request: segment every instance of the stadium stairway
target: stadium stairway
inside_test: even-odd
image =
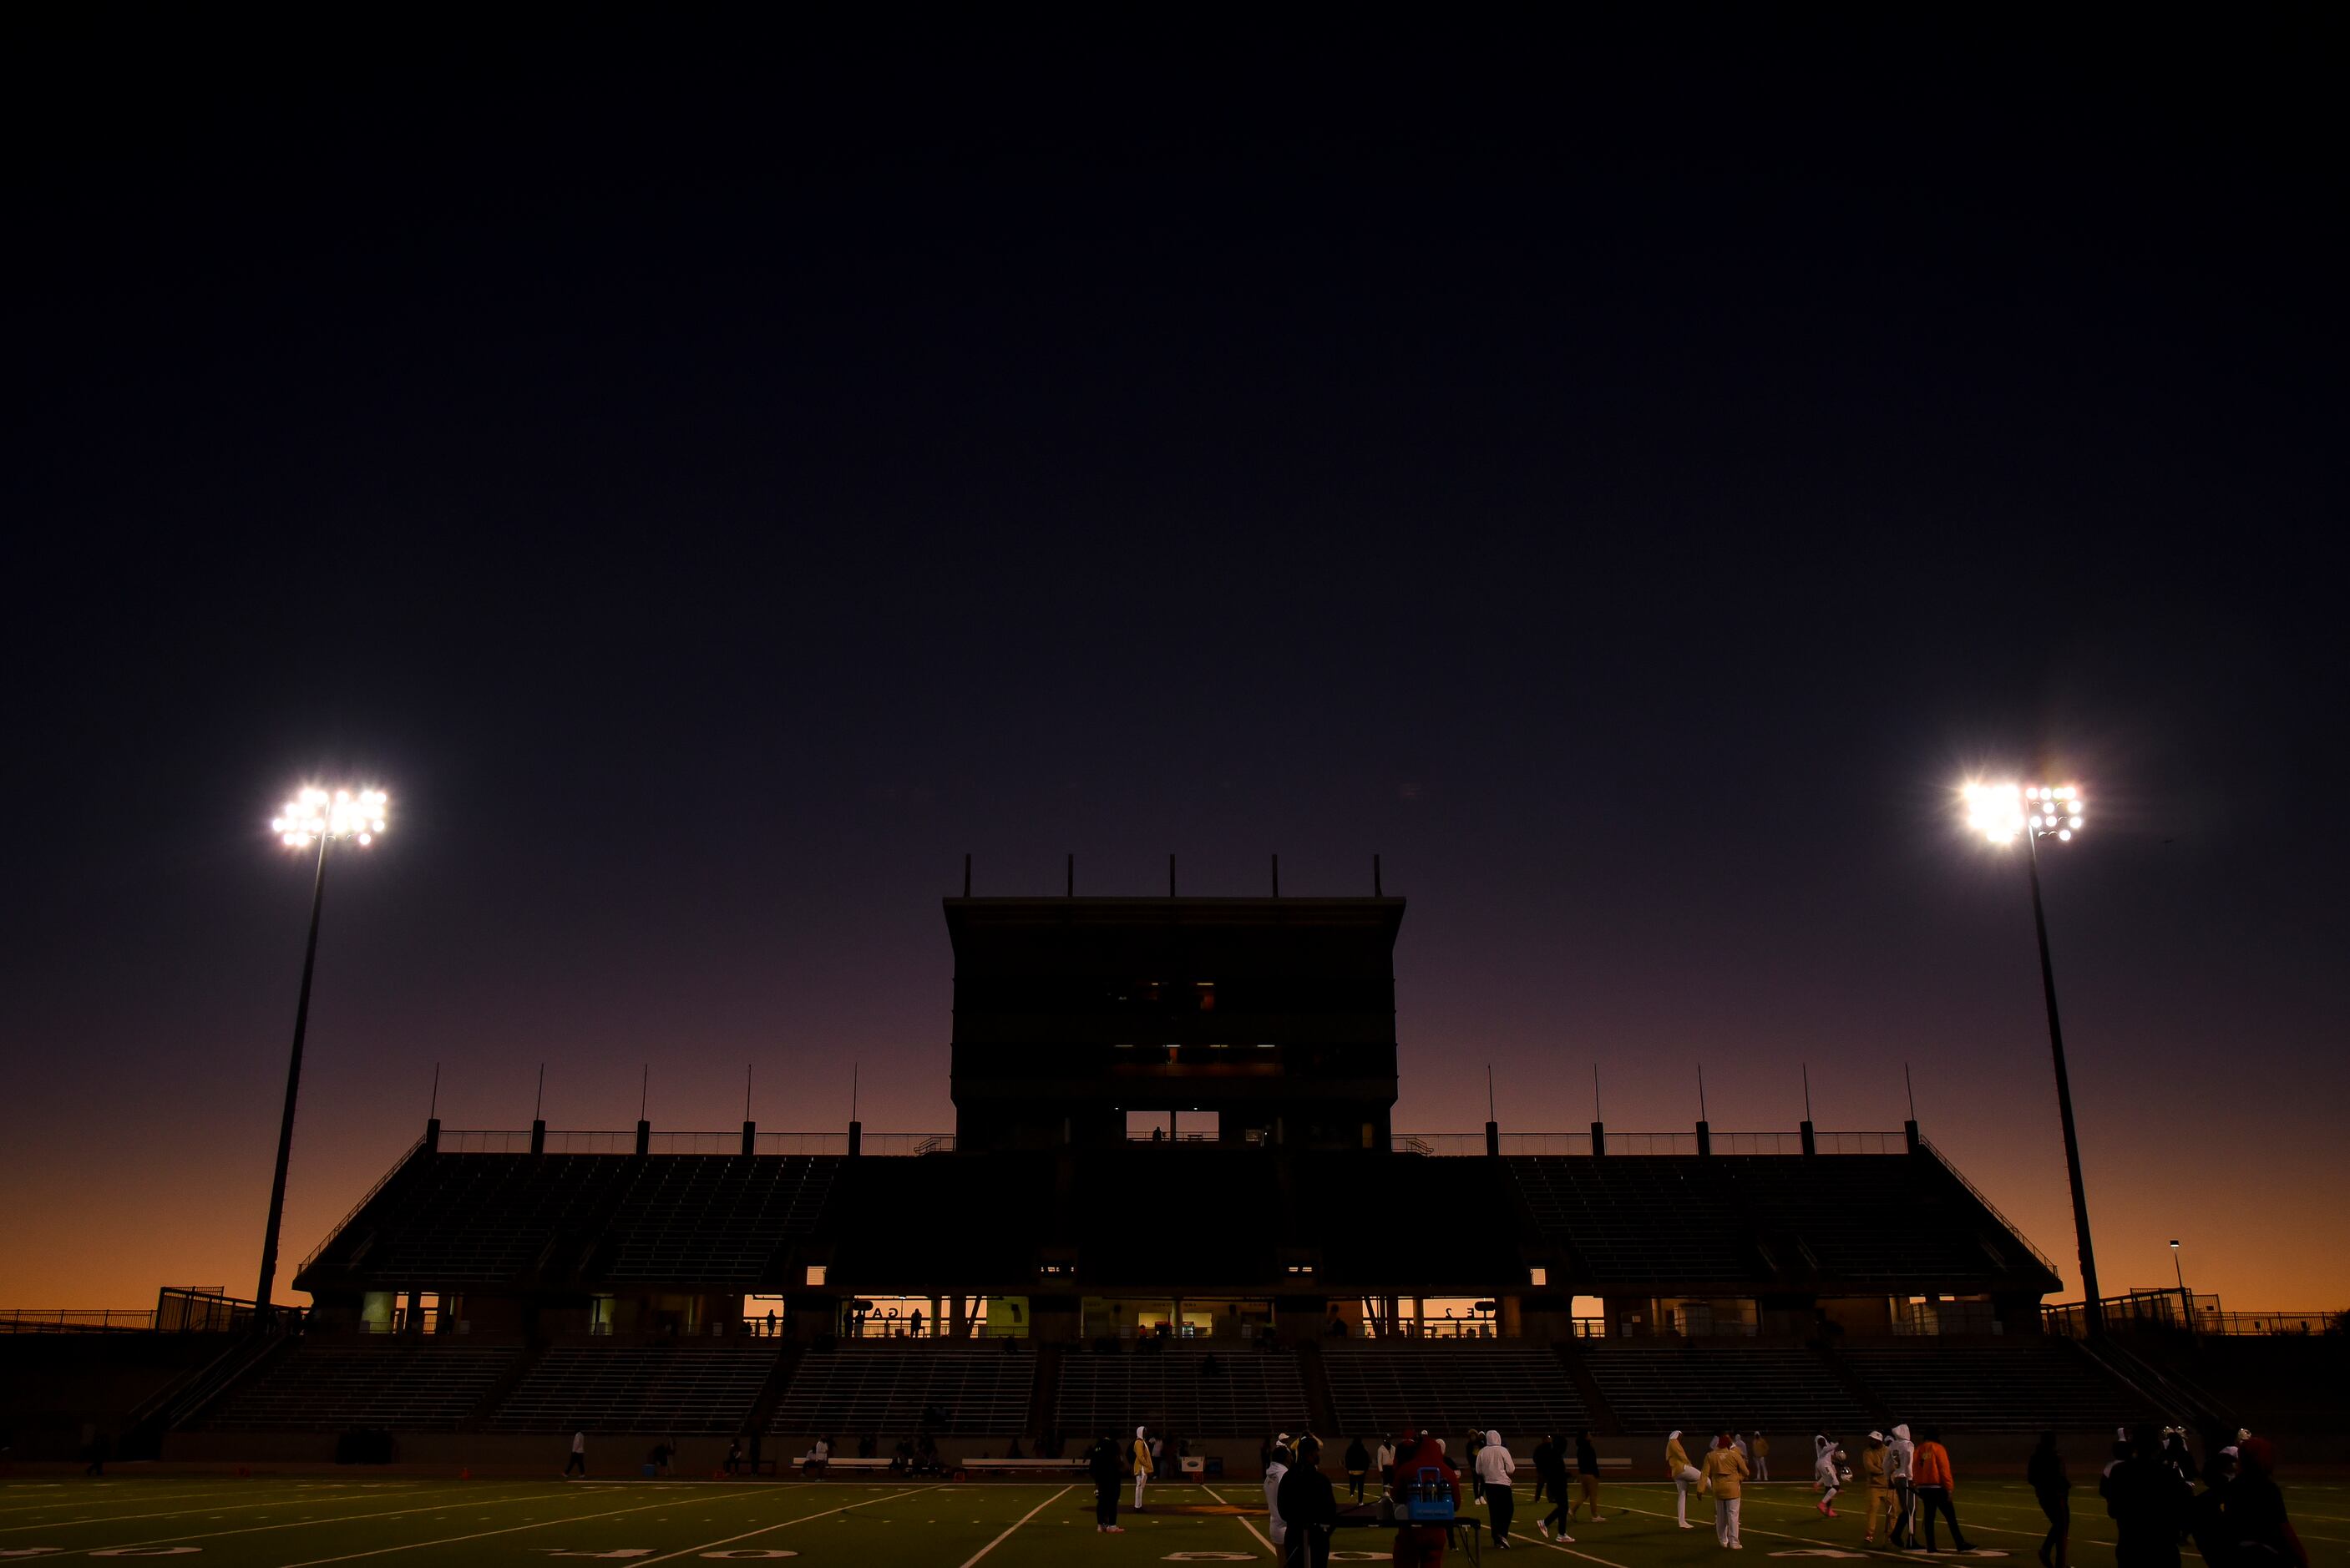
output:
[[[1035,1341],[1035,1379],[1024,1430],[1038,1435],[1055,1430],[1056,1415],[1061,1367],[1065,1348],[1059,1342]]]
[[[1595,1435],[1622,1435],[1626,1428],[1606,1398],[1604,1392],[1586,1363],[1571,1342],[1561,1342],[1554,1347],[1563,1368],[1581,1400],[1591,1429]]]
[[[1336,1434],[1340,1430],[1335,1401],[1332,1397],[1327,1366],[1319,1343],[1308,1340],[1296,1345],[1297,1370],[1311,1421],[1310,1430]]]

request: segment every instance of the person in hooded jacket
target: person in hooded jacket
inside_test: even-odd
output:
[[[1828,1518],[1838,1517],[1833,1504],[1842,1483],[1837,1463],[1838,1447],[1835,1439],[1823,1433],[1814,1436],[1814,1486],[1823,1493],[1816,1505],[1817,1511]]]
[[[1890,1543],[1900,1550],[1916,1547],[1916,1503],[1914,1489],[1915,1449],[1908,1424],[1895,1424],[1887,1449],[1887,1476],[1899,1508],[1890,1535]]]
[[[1087,1455],[1087,1473],[1096,1487],[1097,1532],[1123,1532],[1123,1528],[1116,1523],[1120,1489],[1126,1475],[1126,1467],[1119,1445],[1108,1436],[1103,1436],[1097,1440]]]
[[[1508,1532],[1514,1510],[1513,1476],[1517,1464],[1496,1430],[1487,1430],[1478,1449],[1475,1463],[1489,1516],[1489,1525],[1496,1546],[1509,1550]]]
[[[1268,1534],[1276,1552],[1284,1552],[1287,1536],[1287,1526],[1279,1501],[1280,1488],[1290,1469],[1291,1451],[1286,1432],[1274,1438],[1269,1449],[1269,1458],[1263,1471],[1262,1488],[1268,1510]]]
[[[1320,1469],[1321,1444],[1310,1434],[1299,1439],[1295,1448],[1295,1462],[1287,1467],[1276,1489],[1275,1505],[1284,1527],[1284,1568],[1326,1568],[1329,1560],[1331,1530],[1338,1512],[1334,1489]]]
[[[1575,1441],[1575,1469],[1579,1495],[1568,1508],[1566,1518],[1571,1521],[1576,1510],[1588,1504],[1593,1523],[1605,1521],[1599,1511],[1599,1485],[1600,1472],[1597,1454],[1589,1432],[1586,1429],[1577,1431]]]
[[[2233,1542],[2228,1568],[2309,1568],[2308,1553],[2288,1518],[2281,1492],[2274,1481],[2275,1455],[2272,1444],[2264,1438],[2246,1436],[2238,1443],[2239,1472],[2229,1491],[2225,1515],[2226,1532]]]
[[[1949,1523],[1953,1550],[1961,1552],[1970,1552],[1955,1511],[1955,1477],[1948,1452],[1939,1441],[1938,1428],[1925,1427],[1913,1462],[1913,1482],[1924,1519],[1925,1551],[1935,1552],[1935,1517],[1939,1512]]]
[[[2057,1446],[2057,1434],[2044,1430],[2027,1463],[2026,1479],[2051,1525],[2037,1552],[2043,1568],[2066,1568],[2070,1522],[2069,1491],[2072,1486]]]
[[[1153,1472],[1153,1460],[1144,1427],[1137,1427],[1131,1451],[1131,1459],[1134,1488],[1134,1508],[1137,1512],[1143,1511],[1146,1483]]]
[[[1887,1452],[1885,1435],[1880,1431],[1871,1430],[1861,1458],[1862,1475],[1868,1501],[1868,1509],[1865,1527],[1864,1544],[1874,1544],[1880,1524],[1889,1526],[1897,1517],[1887,1471]]]
[[[1694,1483],[1703,1491],[1705,1484],[1703,1477],[1691,1462],[1681,1441],[1682,1432],[1677,1428],[1669,1434],[1665,1456],[1665,1463],[1669,1477],[1675,1483],[1677,1495],[1677,1521],[1679,1529],[1689,1530],[1696,1528],[1688,1521],[1689,1488]]]

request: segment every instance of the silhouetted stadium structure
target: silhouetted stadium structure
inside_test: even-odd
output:
[[[2218,1419],[2219,1405],[2115,1345],[2043,1334],[2043,1297],[2061,1287],[2054,1268],[1918,1132],[1685,1134],[1399,1135],[1393,961],[1401,898],[963,898],[944,900],[955,960],[951,1135],[698,1134],[443,1131],[436,1122],[298,1270],[315,1303],[298,1329],[255,1336],[174,1380],[135,1415],[201,1454],[378,1428],[422,1443],[432,1434],[749,1434],[788,1459],[816,1435],[892,1441],[921,1428],[971,1455],[1055,1433],[1072,1443],[1139,1424],[1233,1451],[1280,1428],[1367,1434],[1409,1420],[1436,1429],[1644,1433],[1724,1419],[1788,1433],[1927,1418],[1951,1431],[2088,1430],[2146,1417]]]

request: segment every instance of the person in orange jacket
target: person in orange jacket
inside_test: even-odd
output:
[[[1716,1445],[1706,1456],[1703,1475],[1715,1499],[1717,1542],[1725,1549],[1742,1550],[1740,1530],[1742,1483],[1751,1473],[1746,1460],[1735,1447],[1731,1434],[1725,1430],[1719,1435]]]
[[[1947,1450],[1939,1440],[1939,1429],[1932,1427],[1924,1428],[1915,1454],[1913,1483],[1924,1525],[1925,1552],[1936,1552],[1934,1519],[1937,1510],[1948,1520],[1954,1550],[1962,1553],[1971,1550],[1964,1538],[1953,1506],[1954,1477]]]

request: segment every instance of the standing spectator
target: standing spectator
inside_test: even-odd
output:
[[[1149,1440],[1149,1449],[1151,1463],[1152,1480],[1163,1479],[1164,1446],[1163,1436],[1152,1436]]]
[[[2274,1480],[2275,1455],[2272,1444],[2266,1438],[2245,1436],[2238,1443],[2239,1473],[2230,1489],[2226,1516],[2228,1533],[2235,1542],[2230,1568],[2308,1568],[2308,1554],[2287,1515],[2282,1495]]]
[[[1753,1468],[1753,1478],[1757,1482],[1769,1481],[1769,1459],[1771,1446],[1766,1435],[1759,1429],[1751,1442],[1751,1456]]]
[[[1577,1509],[1588,1505],[1593,1524],[1604,1521],[1599,1511],[1599,1465],[1596,1449],[1587,1429],[1579,1429],[1575,1440],[1575,1472],[1579,1495],[1567,1510],[1566,1519],[1571,1521]]]
[[[1874,1544],[1880,1523],[1887,1526],[1887,1539],[1891,1540],[1891,1528],[1898,1517],[1892,1497],[1887,1472],[1887,1452],[1885,1434],[1873,1429],[1868,1435],[1862,1457],[1862,1471],[1868,1500],[1868,1510],[1865,1527],[1864,1544]]]
[[[731,1438],[723,1462],[723,1472],[730,1477],[739,1476],[742,1468],[743,1445],[742,1436],[738,1433]]]
[[[2193,1501],[2189,1514],[2189,1534],[2208,1568],[2225,1568],[2233,1561],[2237,1543],[2227,1529],[2227,1514],[2236,1476],[2239,1447],[2228,1446],[2210,1450],[2203,1469],[2205,1490]]]
[[[569,1454],[563,1474],[567,1478],[575,1473],[585,1479],[587,1472],[585,1457],[587,1443],[586,1436],[583,1428],[576,1430],[570,1445]]]
[[[1087,1453],[1087,1471],[1096,1487],[1097,1532],[1121,1533],[1124,1530],[1117,1522],[1119,1490],[1124,1479],[1124,1469],[1118,1447],[1110,1438],[1105,1436],[1098,1438]]]
[[[1487,1430],[1474,1462],[1481,1480],[1492,1537],[1497,1546],[1509,1550],[1508,1533],[1514,1509],[1513,1479],[1515,1461],[1497,1430]]]
[[[1938,1428],[1925,1427],[1913,1460],[1913,1481],[1919,1511],[1924,1516],[1924,1548],[1929,1552],[1936,1551],[1934,1518],[1938,1511],[1949,1522],[1953,1550],[1963,1553],[1972,1550],[1966,1542],[1954,1511],[1954,1475],[1947,1450],[1939,1442]]]
[[[1150,1477],[1153,1460],[1145,1428],[1138,1426],[1130,1455],[1134,1486],[1134,1510],[1143,1511],[1146,1483]]]
[[[1751,1476],[1752,1462],[1752,1454],[1748,1441],[1742,1433],[1732,1432],[1731,1437],[1731,1445],[1738,1452],[1742,1461],[1747,1464]]]
[[[1699,1485],[1701,1492],[1705,1483],[1702,1475],[1691,1462],[1680,1440],[1682,1434],[1680,1429],[1675,1429],[1669,1434],[1664,1460],[1669,1477],[1676,1486],[1678,1528],[1684,1530],[1693,1529],[1687,1517],[1689,1489],[1692,1483]]]
[[[1344,1468],[1348,1480],[1352,1501],[1357,1503],[1364,1502],[1367,1478],[1371,1463],[1371,1455],[1357,1436],[1351,1440],[1343,1459]]]
[[[1332,1485],[1319,1469],[1321,1446],[1310,1434],[1300,1440],[1295,1449],[1295,1463],[1287,1469],[1274,1496],[1275,1516],[1282,1521],[1285,1534],[1284,1562],[1287,1568],[1326,1568],[1329,1560],[1331,1530],[1338,1512]]]
[[[1289,1470],[1285,1433],[1273,1446],[1270,1459],[1263,1471],[1262,1488],[1268,1510],[1269,1536],[1277,1553],[1285,1554],[1286,1523],[1279,1506],[1280,1487]]]
[[[2115,1561],[2117,1568],[2178,1568],[2180,1537],[2188,1511],[2185,1484],[2164,1459],[2158,1436],[2143,1426],[2131,1434],[2128,1454],[2116,1462],[2102,1480],[2100,1488],[2116,1527]]]
[[[1401,1515],[1414,1494],[1426,1495],[1422,1488],[1449,1492],[1456,1511],[1461,1503],[1458,1472],[1446,1456],[1441,1441],[1422,1431],[1399,1447],[1390,1494]],[[1448,1531],[1440,1524],[1417,1525],[1401,1516],[1391,1552],[1395,1568],[1441,1568],[1445,1555]]]
[[[2190,1490],[2199,1478],[2198,1465],[2186,1441],[2186,1428],[2182,1427],[2170,1427],[2164,1428],[2161,1459]]]
[[[1481,1504],[1483,1501],[1483,1486],[1482,1473],[1477,1463],[1478,1456],[1483,1445],[1483,1435],[1482,1429],[1471,1431],[1464,1450],[1468,1465],[1471,1500]]]
[[[1908,1425],[1897,1423],[1892,1429],[1892,1438],[1887,1446],[1887,1466],[1888,1481],[1898,1507],[1889,1542],[1898,1549],[1913,1549],[1916,1543],[1914,1475],[1915,1451]]]
[[[1814,1487],[1823,1493],[1816,1506],[1820,1513],[1828,1518],[1838,1517],[1833,1504],[1841,1484],[1838,1459],[1840,1450],[1835,1440],[1822,1432],[1814,1436]],[[1758,1432],[1757,1448],[1762,1448],[1765,1441]]]
[[[1529,1459],[1534,1476],[1532,1502],[1538,1506],[1544,1500],[1547,1487],[1550,1457],[1555,1450],[1555,1438],[1546,1435],[1537,1442]]]
[[[1383,1491],[1393,1484],[1397,1449],[1396,1439],[1383,1435],[1374,1452],[1372,1464],[1378,1472]]]
[[[2027,1464],[2026,1479],[2051,1526],[2036,1553],[2043,1568],[2066,1568],[2070,1522],[2069,1493],[2071,1484],[2057,1447],[2057,1434],[2053,1431],[2043,1431]]]
[[[1726,1549],[1743,1550],[1740,1535],[1740,1514],[1743,1483],[1750,1472],[1746,1460],[1736,1445],[1734,1435],[1725,1430],[1718,1435],[1717,1445],[1708,1453],[1703,1472],[1715,1498],[1715,1521],[1718,1544]]]

